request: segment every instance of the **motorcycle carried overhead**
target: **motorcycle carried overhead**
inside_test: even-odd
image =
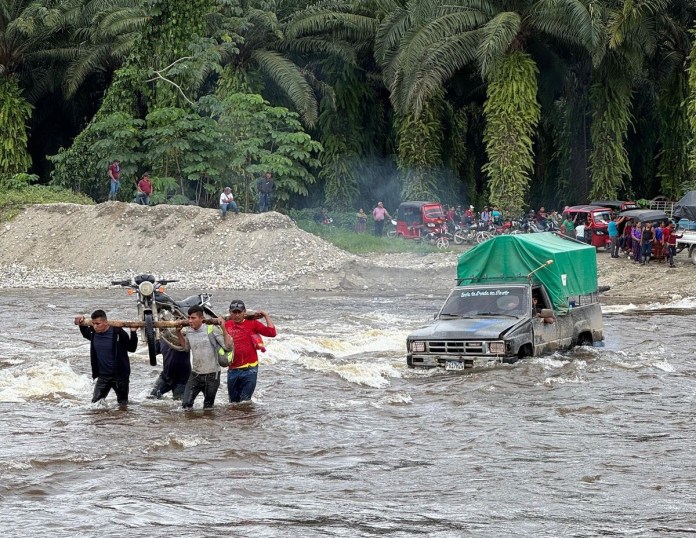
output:
[[[139,320],[144,322],[143,335],[144,339],[147,343],[149,359],[152,366],[156,366],[156,342],[160,336],[166,339],[168,344],[174,349],[181,350],[174,329],[157,329],[153,324],[157,321],[169,321],[186,320],[188,316],[188,309],[192,306],[201,306],[208,317],[218,317],[213,311],[210,304],[212,296],[204,293],[188,297],[182,300],[175,300],[165,293],[165,286],[170,283],[177,282],[177,280],[157,279],[151,274],[140,274],[131,279],[116,281],[110,283],[126,288],[129,295],[136,295]]]

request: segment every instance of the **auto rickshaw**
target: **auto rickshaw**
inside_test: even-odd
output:
[[[442,234],[446,219],[442,206],[439,202],[411,201],[400,203],[398,210],[398,216],[396,226],[396,233],[397,237],[409,239],[420,239],[432,233],[438,235]]]
[[[589,205],[567,207],[563,212],[564,219],[567,216],[577,224],[582,220],[585,224],[585,232],[586,242],[597,248],[609,248],[610,242],[608,234],[608,224],[612,217],[612,212],[611,208]]]

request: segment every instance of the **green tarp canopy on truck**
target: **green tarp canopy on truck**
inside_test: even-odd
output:
[[[459,285],[498,282],[505,280],[512,282],[522,280],[526,281],[529,273],[538,269],[530,278],[544,285],[552,301],[554,310],[563,312],[568,309],[568,297],[597,292],[597,272],[595,247],[560,237],[552,233],[533,233],[535,234],[497,236],[461,254],[458,259],[457,276]],[[554,263],[540,269],[549,259]]]

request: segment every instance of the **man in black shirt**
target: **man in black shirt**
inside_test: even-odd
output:
[[[130,366],[128,352],[134,352],[137,348],[137,334],[135,329],[131,329],[130,335],[122,328],[113,327],[109,325],[106,314],[103,310],[96,310],[91,314],[92,326],[83,326],[79,325],[85,320],[84,316],[75,317],[74,322],[79,328],[82,335],[91,342],[90,351],[90,357],[93,379],[97,379],[94,389],[92,403],[105,398],[113,387],[117,396],[117,400],[120,405],[126,405],[128,401]]]

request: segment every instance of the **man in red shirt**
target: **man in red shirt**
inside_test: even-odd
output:
[[[270,316],[260,309],[257,314],[265,319],[265,325],[256,319],[246,319],[246,311],[245,304],[240,300],[233,300],[230,305],[230,320],[225,323],[225,330],[232,336],[234,343],[234,358],[228,369],[227,384],[229,398],[231,403],[251,400],[257,382],[258,368],[258,360],[255,339],[258,335],[270,337],[276,337],[276,330]]]
[[[109,200],[116,200],[117,196],[120,186],[120,164],[119,160],[114,160],[108,168],[108,174],[110,182],[110,187]]]
[[[137,194],[135,199],[135,203],[142,205],[149,205],[149,198],[152,193],[153,188],[151,182],[149,173],[144,173],[141,180],[137,183]]]
[[[676,235],[675,231],[675,227],[674,223],[670,223],[668,226],[663,229],[663,244],[667,249],[667,255],[669,263],[669,268],[675,268],[674,257],[676,254],[676,249],[677,239],[683,238],[683,233],[680,235]]]

